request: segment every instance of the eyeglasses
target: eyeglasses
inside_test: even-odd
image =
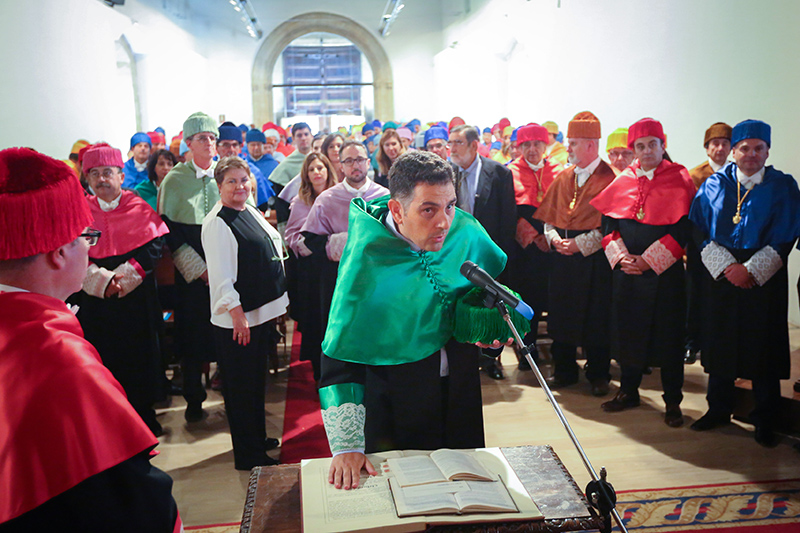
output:
[[[190,141],[194,141],[206,144],[210,144],[216,142],[216,136],[212,134],[203,135],[197,134],[190,139]]]
[[[88,172],[88,176],[93,179],[97,179],[102,175],[104,178],[109,179],[117,175],[118,171],[117,167],[106,167],[101,171],[97,169],[92,169]]]
[[[353,166],[354,164],[361,165],[365,164],[368,160],[368,158],[359,157],[357,158],[349,158],[342,161],[340,162],[344,166]]]
[[[218,146],[228,149],[230,148],[233,149],[239,148],[240,145],[241,144],[235,141],[221,141]]]
[[[462,146],[466,144],[466,142],[467,141],[458,139],[459,140],[448,140],[447,144],[453,146],[453,145],[458,146]]]
[[[102,231],[90,228],[87,228],[87,230],[78,236],[85,238],[90,246],[95,246],[97,243],[101,235],[101,232]]]

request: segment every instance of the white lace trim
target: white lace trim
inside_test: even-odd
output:
[[[206,263],[198,253],[187,243],[179,247],[177,251],[173,253],[173,261],[176,267],[188,284],[200,277],[207,268]]]
[[[757,252],[748,260],[744,264],[749,273],[754,277],[759,286],[763,286],[776,272],[782,268],[783,262],[779,254],[771,246],[765,246]]]
[[[605,249],[605,254],[608,260],[612,270],[614,269],[617,264],[628,251],[626,246],[621,237],[609,242]]]
[[[667,247],[659,239],[650,245],[643,253],[642,257],[656,274],[660,275],[674,264],[678,260]]]
[[[129,262],[124,262],[113,271],[124,276],[118,280],[122,290],[117,294],[121,298],[127,295],[137,288],[142,283],[143,278],[139,270],[134,265]]]
[[[83,291],[90,295],[101,299],[105,297],[105,290],[114,276],[114,272],[108,270],[104,268],[100,267],[93,263],[89,263],[85,279],[84,279],[82,287]]]
[[[326,247],[327,255],[331,261],[340,261],[347,241],[347,231],[330,235]]]
[[[701,260],[714,280],[719,279],[727,267],[732,264],[737,262],[732,254],[725,248],[711,240],[701,252]]]
[[[576,236],[575,241],[582,255],[587,257],[593,254],[602,248],[602,233],[596,229],[589,232]]]
[[[552,247],[553,241],[561,238],[557,231],[553,226],[549,224],[544,224],[544,234],[546,238],[548,245]]]
[[[364,429],[366,412],[364,404],[345,403],[339,406],[332,406],[322,410],[322,416],[332,455],[346,451],[361,450],[365,449],[365,440]]]

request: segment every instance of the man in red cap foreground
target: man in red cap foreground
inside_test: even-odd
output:
[[[551,255],[552,267],[549,286],[548,333],[553,340],[551,351],[555,365],[553,388],[573,385],[579,381],[579,369],[576,359],[577,346],[581,346],[588,363],[586,374],[593,396],[603,396],[609,393],[609,348],[608,321],[611,290],[611,271],[602,251],[601,215],[589,202],[615,179],[616,173],[599,157],[600,121],[589,111],[578,113],[568,125],[568,158],[572,166],[558,174],[535,214],[535,218],[544,222],[544,234],[555,253]]]
[[[612,289],[610,334],[611,354],[621,365],[621,388],[615,398],[601,405],[606,412],[616,412],[641,405],[638,390],[646,366],[660,366],[664,400],[666,405],[665,422],[669,427],[679,427],[684,423],[680,407],[684,374],[683,359],[686,308],[685,275],[682,259],[690,231],[688,212],[695,190],[687,171],[683,166],[664,160],[666,139],[660,122],[646,117],[632,125],[628,133],[628,144],[638,159],[591,201],[591,205],[603,214],[603,246],[612,270]]]
[[[171,492],[172,478],[150,464],[151,453],[158,442],[128,402],[122,388],[102,363],[96,350],[84,338],[79,322],[63,301],[80,289],[87,271],[89,247],[98,240],[98,233],[88,228],[93,219],[79,182],[67,165],[26,148],[12,148],[0,151],[0,225],[5,231],[0,245],[0,441],[0,531],[46,531],[65,529],[87,532],[102,531],[158,532],[183,530]]]

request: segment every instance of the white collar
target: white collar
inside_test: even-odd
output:
[[[751,176],[746,176],[742,171],[741,173],[738,167],[736,169],[736,176],[738,181],[747,189],[752,189],[756,185],[762,183],[765,171],[765,167],[763,167],[758,171]]]
[[[400,233],[396,225],[391,212],[389,212],[386,217],[385,224],[390,231],[391,231],[399,238],[403,240],[409,244],[412,250],[416,252],[421,249],[412,241]]]
[[[575,172],[578,178],[578,186],[581,187],[585,184],[589,177],[592,175],[599,165],[602,159],[599,156],[590,164],[583,168],[575,166]]]
[[[146,170],[147,165],[147,161],[143,162],[145,163],[140,163],[133,159],[133,163],[137,171],[140,172]]]
[[[121,192],[115,199],[110,202],[106,202],[99,197],[97,197],[100,207],[104,212],[108,212],[113,210],[117,208],[119,204],[121,199],[122,194]]]
[[[523,155],[523,159],[528,166],[534,171],[537,171],[543,168],[545,159],[543,157],[537,165],[535,165],[531,164],[527,159],[525,159]]]
[[[724,165],[719,165],[710,158],[709,157],[708,162],[710,166],[714,172],[718,172]]]
[[[209,168],[204,170],[199,167],[196,163],[192,163],[195,169],[196,173],[196,178],[201,179],[204,177],[214,178],[214,173],[216,162],[212,160]]]
[[[656,167],[648,171],[646,171],[642,170],[640,166],[636,171],[636,176],[639,177],[645,177],[649,180],[652,181],[654,178],[654,174],[655,170],[659,167]]]
[[[0,283],[0,292],[30,292],[28,290],[9,285],[7,285]]]
[[[344,188],[350,193],[356,196],[361,197],[366,192],[369,181],[369,178],[365,178],[364,182],[360,188],[355,188],[349,185],[346,178],[341,182]]]

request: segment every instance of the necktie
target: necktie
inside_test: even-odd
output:
[[[471,211],[469,197],[470,192],[467,178],[467,174],[463,169],[459,169],[457,180],[457,195],[458,199],[457,204],[459,208],[470,213],[471,215]]]

